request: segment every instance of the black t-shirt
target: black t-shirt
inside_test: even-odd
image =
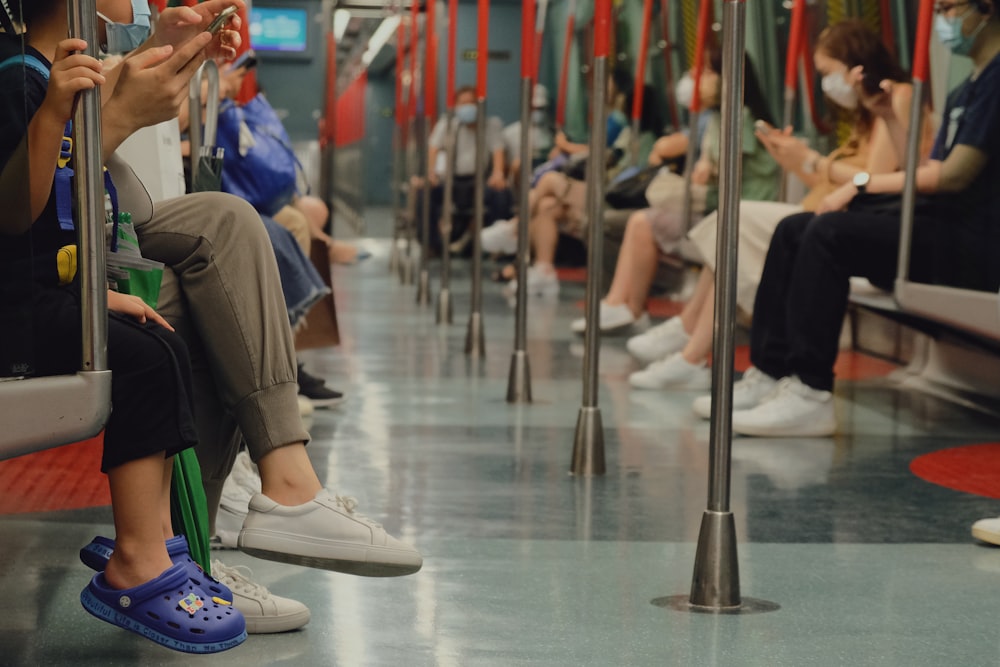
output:
[[[941,231],[940,264],[950,264],[950,269],[941,273],[947,276],[945,281],[953,285],[995,291],[1000,287],[1000,179],[1000,57],[994,57],[974,80],[971,76],[949,94],[942,118],[942,123],[931,154],[931,158],[943,161],[957,145],[965,145],[983,152],[987,157],[986,163],[974,181],[962,192],[949,198],[952,205]]]
[[[35,282],[47,286],[59,284],[55,256],[60,247],[77,243],[76,231],[61,229],[58,222],[54,187],[45,209],[26,234],[14,237],[0,234],[0,264],[6,273],[15,271],[23,277],[24,272],[31,271]],[[40,72],[19,63],[0,70],[0,164],[5,166],[25,136],[28,124],[45,98],[48,81]],[[9,40],[4,40],[0,47],[0,63],[11,55],[20,55],[20,47],[13,51]],[[25,53],[36,58],[47,67],[51,64],[41,53],[30,47],[25,47]],[[26,190],[24,197],[30,196]]]

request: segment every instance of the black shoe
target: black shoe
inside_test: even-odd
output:
[[[330,407],[340,404],[344,399],[343,393],[326,387],[323,379],[307,374],[299,364],[298,373],[299,394],[309,399],[315,408]]]

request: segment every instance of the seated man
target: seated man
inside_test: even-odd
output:
[[[548,91],[542,84],[535,84],[531,100],[531,147],[532,151],[531,162],[532,169],[547,160],[554,146],[554,129],[548,113]],[[521,123],[519,119],[503,129],[503,137],[507,153],[510,159],[509,171],[512,181],[516,183],[519,178],[521,165]]]
[[[449,130],[457,129],[454,162],[454,204],[458,210],[471,211],[474,206],[476,163],[476,137],[478,124],[476,90],[471,86],[462,86],[455,91],[455,116],[452,128],[447,128],[444,116],[435,125],[428,139],[428,180],[431,187],[430,216],[431,247],[438,247],[441,243],[438,224],[443,208],[443,183],[446,173],[447,147]],[[485,213],[484,226],[510,215],[511,196],[506,183],[506,155],[500,118],[495,117],[486,118],[486,148],[489,155],[483,157],[486,168],[487,179],[484,197]],[[454,228],[452,232],[460,238],[450,247],[453,252],[461,252],[467,247],[471,238],[465,229]],[[413,203],[411,210],[420,211],[419,203]],[[421,185],[420,180],[415,178],[412,184],[417,187]]]
[[[902,192],[904,173],[871,174],[860,171],[854,179],[829,195],[814,214],[805,213],[784,218],[774,233],[757,293],[751,335],[751,368],[733,388],[733,431],[748,435],[785,436],[823,436],[835,433],[836,425],[832,396],[834,364],[852,276],[866,277],[876,286],[891,289],[895,277],[900,228],[899,205],[887,196]],[[951,93],[942,116],[944,120],[929,160],[918,168],[916,184],[921,197],[915,211],[909,276],[914,280],[996,292],[1000,284],[996,261],[997,213],[1000,208],[1000,123],[1000,20],[994,0],[972,3],[940,3],[935,28],[941,41],[954,53],[971,57],[974,73]],[[704,417],[710,416],[711,397],[701,397],[695,401],[694,411]]]

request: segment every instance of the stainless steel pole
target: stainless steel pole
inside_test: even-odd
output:
[[[473,252],[471,305],[465,345],[465,354],[475,357],[485,357],[485,337],[482,316],[482,258],[481,235],[485,213],[485,172],[487,157],[485,128],[487,122],[485,97],[480,97],[477,101],[475,193],[475,204],[473,226]]]
[[[401,164],[401,128],[397,122],[394,126],[392,143],[393,149],[392,179],[390,185],[393,216],[393,228],[389,260],[389,270],[390,274],[399,270],[401,265],[399,242],[401,229],[402,211],[400,204],[400,195],[402,187]]]
[[[606,101],[603,92],[607,85],[607,56],[601,55],[593,59],[593,87],[588,166],[587,209],[589,232],[587,272],[585,350],[583,368],[583,399],[576,426],[573,455],[570,472],[575,475],[603,475],[606,471],[602,420],[598,402],[598,379],[600,334],[599,319],[601,295],[601,272],[603,249],[604,156],[606,140]]]
[[[442,250],[441,257],[441,270],[440,287],[438,295],[436,313],[436,324],[453,324],[453,310],[450,287],[451,269],[451,261],[449,247],[453,226],[453,211],[455,152],[457,140],[457,126],[453,127],[454,123],[454,109],[448,109],[446,113],[446,164],[440,232]]]
[[[916,186],[916,172],[918,167],[923,115],[923,103],[924,81],[915,77],[913,84],[906,153],[905,178],[901,206],[901,222],[896,284],[897,292],[908,279],[915,208]]]
[[[421,166],[417,165],[416,170],[411,170],[410,161],[409,141],[407,144],[402,146],[403,157],[403,176],[406,187],[407,198],[406,211],[403,217],[403,232],[405,240],[403,253],[400,258],[400,280],[403,285],[414,285],[414,267],[412,252],[417,217],[416,202],[416,196],[413,190],[414,186],[410,178],[410,171],[420,174]],[[409,126],[406,135],[411,138],[415,133],[415,120],[407,119]],[[419,161],[419,154],[415,158]]]
[[[692,175],[698,148],[698,129],[701,111],[689,111],[689,119],[688,144],[685,158],[684,171],[685,187],[683,205],[683,217],[685,229],[689,230],[693,225]]]
[[[532,401],[529,360],[526,347],[527,342],[527,267],[530,260],[530,254],[528,225],[530,217],[529,196],[530,192],[532,143],[531,138],[531,100],[533,92],[532,77],[523,77],[521,84],[521,117],[519,195],[517,270],[517,282],[515,336],[514,350],[511,358],[506,399],[508,403],[528,403]]]
[[[418,152],[423,185],[422,189],[421,212],[421,242],[419,266],[419,274],[417,283],[416,304],[421,305],[430,305],[430,289],[428,260],[430,244],[430,197],[431,193],[430,174],[430,169],[428,165],[430,126],[429,119],[422,114],[417,120],[418,126],[417,134],[420,145]]]
[[[83,337],[82,370],[87,371],[107,371],[107,285],[105,255],[105,215],[101,123],[100,88],[82,92],[73,117],[75,175],[74,182],[74,213],[80,239],[79,256]],[[79,0],[68,4],[69,33],[87,41],[86,54],[98,58],[97,17],[95,0]]]
[[[742,163],[741,153],[745,34],[745,3],[739,0],[724,2],[724,24],[722,54],[722,131],[720,156],[719,217],[716,264],[717,268],[712,375],[712,404],[709,467],[708,507],[703,516],[690,597],[690,605],[715,609],[738,608],[741,603],[734,518],[730,510],[730,480],[732,429],[732,389],[735,340],[735,305]]]

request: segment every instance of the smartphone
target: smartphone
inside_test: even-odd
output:
[[[246,51],[235,59],[230,65],[230,69],[237,69],[244,67],[248,70],[253,69],[257,64],[257,58],[253,49]]]
[[[206,31],[214,34],[218,33],[234,14],[236,14],[238,10],[237,6],[231,5],[218,14],[212,22],[206,29]]]

